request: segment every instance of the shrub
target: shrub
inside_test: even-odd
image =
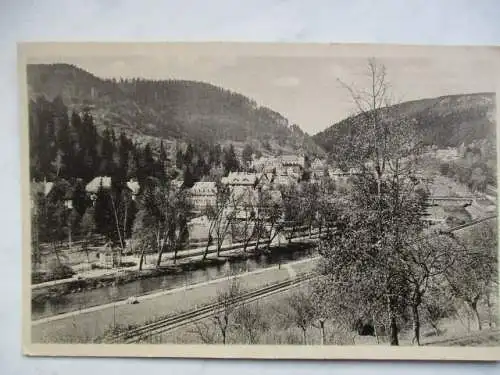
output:
[[[72,277],[75,273],[71,267],[70,266],[58,263],[57,263],[50,265],[47,277],[51,280],[56,280],[68,278]]]

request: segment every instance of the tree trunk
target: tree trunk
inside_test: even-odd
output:
[[[260,225],[257,229],[256,245],[255,246],[254,250],[256,253],[259,249],[259,243],[261,235],[261,230]]]
[[[306,345],[307,345],[307,341],[306,328],[302,328],[303,334],[303,344]]]
[[[486,301],[488,313],[488,318],[489,328],[493,328],[492,306],[490,297],[490,293],[486,293]]]
[[[325,322],[324,320],[320,320],[321,339],[321,345],[325,345],[326,340],[325,335],[325,328],[324,326]]]
[[[139,271],[141,271],[143,266],[144,258],[145,253],[144,250],[142,250],[140,255],[139,266]]]
[[[312,221],[309,226],[309,238],[311,238],[312,234]]]
[[[52,242],[54,255],[56,256],[56,258],[58,265],[62,265],[61,264],[59,253],[57,249],[55,241]]]
[[[412,343],[416,341],[417,345],[420,346],[420,328],[421,328],[419,312],[418,308],[421,303],[422,295],[420,291],[421,290],[416,290],[414,295],[413,297],[411,309],[412,309],[413,326],[414,336],[412,342]]]
[[[288,242],[288,244],[291,244],[292,240],[295,230],[295,226],[293,226],[291,231],[289,235]]]
[[[393,314],[391,314],[390,323],[391,321],[390,328],[391,326],[390,333],[390,345],[393,346],[397,346],[399,345],[398,334],[398,329],[397,325],[396,318]]]
[[[470,305],[470,306],[474,313],[477,323],[478,330],[482,330],[482,326],[481,321],[477,307],[478,298],[476,298]]]
[[[161,246],[158,253],[158,257],[157,259],[156,266],[157,268],[160,267],[162,259],[162,255],[164,251],[164,246]]]
[[[380,342],[378,333],[376,320],[374,316],[372,316],[372,320],[373,324],[374,332],[376,339],[377,344],[381,343]]]
[[[210,243],[211,245],[212,240],[212,236],[210,233],[209,236],[205,249],[202,259],[203,262],[206,258],[208,254]]]
[[[416,341],[417,345],[420,346],[420,321],[419,316],[418,305],[413,303],[412,307],[413,323],[413,328],[414,336],[412,342],[412,343]]]
[[[219,237],[217,240],[217,257],[220,257],[220,252],[222,245],[223,240],[222,242]]]

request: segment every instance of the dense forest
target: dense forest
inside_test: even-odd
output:
[[[456,147],[463,143],[468,144],[478,140],[495,137],[495,95],[491,93],[477,93],[479,94],[456,95],[406,102],[383,109],[381,115],[385,122],[402,121],[411,122],[415,128],[422,135],[422,139],[425,145],[434,145],[439,148]],[[357,115],[343,120],[333,125],[327,129],[313,136],[314,141],[328,152],[335,154],[341,152],[345,148],[350,136],[356,136],[356,132],[363,120],[363,115]]]
[[[184,187],[189,188],[200,179],[226,175],[241,168],[240,163],[232,144],[222,148],[219,144],[199,143],[188,143],[185,149],[179,148],[170,161],[163,143],[157,148],[148,143],[142,147],[123,133],[117,135],[112,127],[98,131],[90,108],[84,108],[82,112],[69,111],[59,96],[50,101],[40,97],[29,102],[30,176],[33,182],[31,194],[33,205],[32,226],[35,234],[32,238],[36,261],[38,254],[38,243],[52,243],[54,248],[58,242],[67,240],[69,235],[75,238],[88,238],[100,234],[114,243],[123,245],[123,240],[130,238],[136,213],[144,211],[144,202],[149,196],[142,193],[139,202],[134,201],[126,184],[130,180],[137,180],[142,192],[154,181],[166,182],[176,178],[182,179]],[[98,175],[111,177],[111,192],[99,188],[93,204],[85,191],[86,184]],[[53,182],[52,188],[49,195],[43,193],[42,181]]]
[[[239,142],[256,142],[277,150],[306,152],[314,154],[324,153],[296,124],[289,124],[287,119],[280,114],[268,108],[260,106],[254,101],[242,95],[207,83],[183,80],[101,79],[75,66],[66,64],[28,65],[26,73],[31,96],[43,95],[51,101],[59,95],[69,108],[78,110],[89,105],[93,108],[94,119],[98,128],[105,128],[111,124],[116,131],[122,131],[137,139],[146,136],[195,142],[202,140],[211,143],[226,141]]]
[[[188,143],[184,150],[180,147],[176,151],[174,160],[169,160],[164,142],[160,142],[158,146],[147,143],[142,146],[122,132],[118,136],[113,127],[107,127],[101,132],[97,130],[91,108],[87,107],[80,113],[74,111],[70,113],[60,97],[56,97],[52,102],[40,97],[29,102],[30,169],[31,179],[36,181],[62,179],[69,181],[81,180],[87,182],[97,176],[110,176],[115,181],[122,184],[131,179],[137,179],[141,184],[147,177],[168,178],[182,177],[188,188],[195,182],[212,173],[225,174],[241,169],[233,145],[223,146],[206,142]]]

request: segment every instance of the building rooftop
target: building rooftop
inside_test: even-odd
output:
[[[196,182],[190,190],[191,195],[192,194],[216,194],[217,190],[216,183],[212,181],[199,181],[201,182]]]
[[[221,183],[228,185],[254,185],[258,180],[258,178],[257,174],[253,173],[239,172],[230,172],[228,176],[221,179]]]
[[[104,189],[110,189],[111,187],[111,177],[105,176],[98,176],[100,177],[96,177],[86,185],[85,190],[89,193],[97,193],[100,187]]]

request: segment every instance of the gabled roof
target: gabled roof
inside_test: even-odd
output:
[[[44,196],[48,196],[48,195],[52,190],[54,186],[54,182],[32,182],[31,185],[31,193],[32,195],[39,194],[43,194]]]
[[[221,183],[228,185],[254,185],[257,181],[258,179],[257,174],[253,173],[239,172],[230,172],[228,176],[221,179]]]
[[[129,189],[134,194],[138,194],[140,190],[140,186],[138,182],[134,180],[131,180],[126,183],[126,184]]]
[[[191,195],[192,194],[212,194],[216,195],[217,191],[216,183],[212,181],[198,181],[200,182],[196,182],[190,190]]]
[[[97,193],[101,185],[103,189],[110,189],[111,187],[111,177],[105,176],[98,176],[100,177],[96,177],[86,185],[85,190],[89,193]]]

